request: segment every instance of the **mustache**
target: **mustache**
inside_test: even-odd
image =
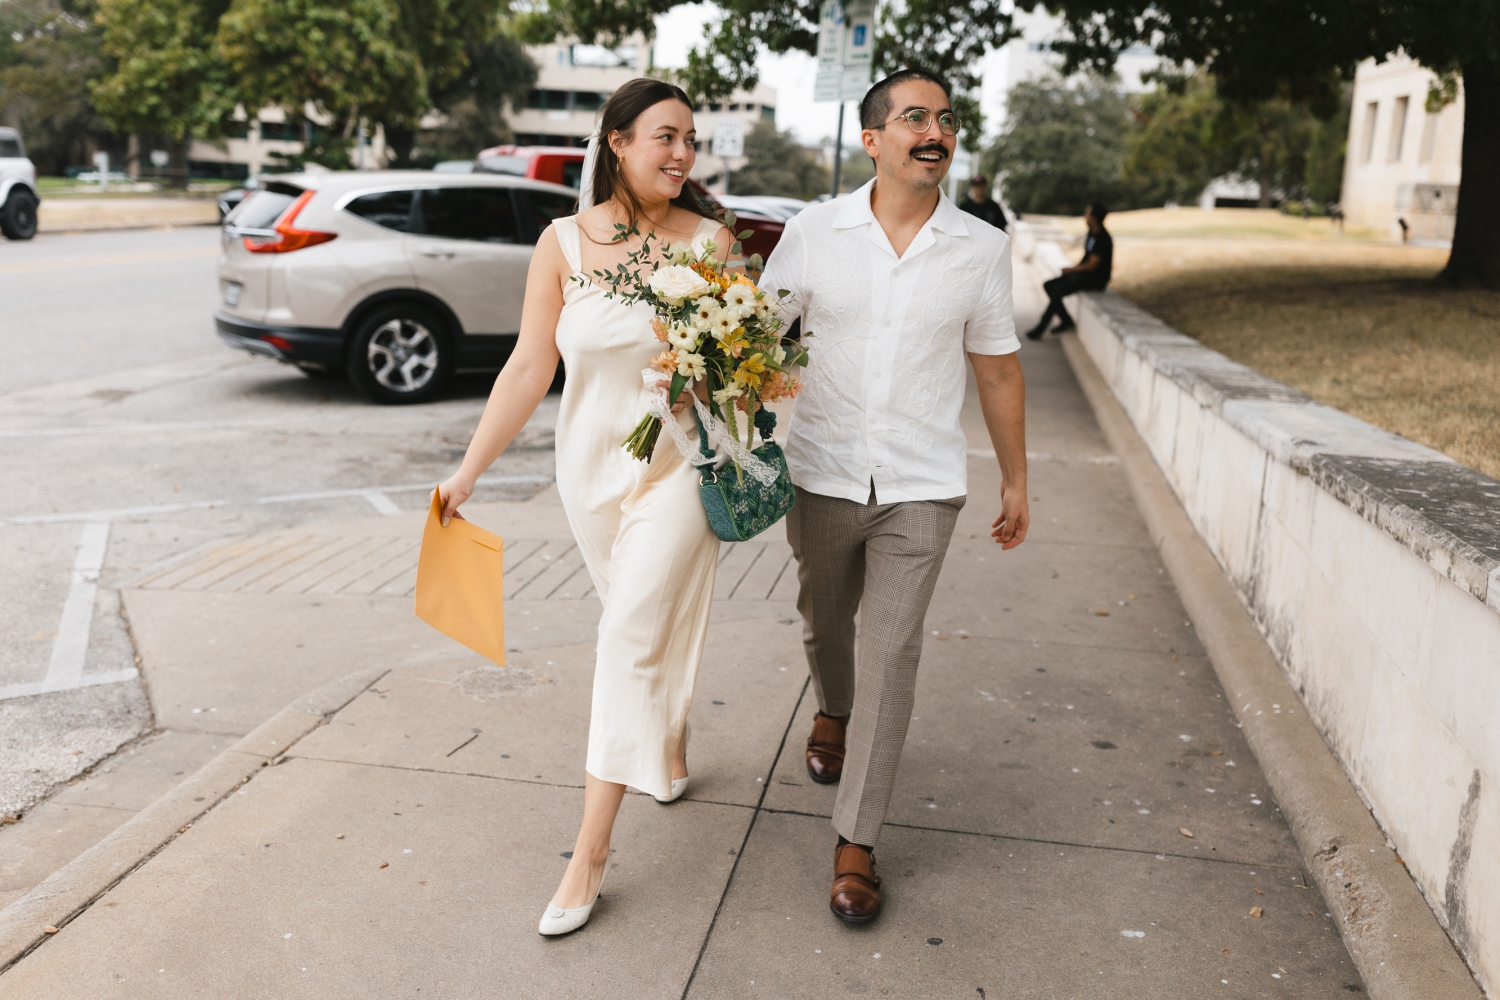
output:
[[[929,142],[915,148],[911,151],[910,156],[913,157],[921,153],[928,152],[934,152],[939,154],[943,158],[949,158],[950,154],[942,144],[935,142]]]

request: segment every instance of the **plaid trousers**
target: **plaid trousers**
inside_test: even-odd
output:
[[[913,708],[916,672],[921,652],[925,616],[964,498],[868,505],[796,489],[794,506],[787,516],[787,536],[798,563],[798,609],[804,619],[804,646],[819,707],[826,715],[851,715],[847,729],[846,756],[831,824],[848,841],[874,847],[887,810]],[[861,617],[856,635],[855,612]]]

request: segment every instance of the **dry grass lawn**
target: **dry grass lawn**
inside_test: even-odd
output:
[[[1162,217],[1189,215],[1189,211],[1112,214],[1108,224],[1117,237],[1113,288],[1177,329],[1232,358],[1303,391],[1319,401],[1434,448],[1493,477],[1500,478],[1500,292],[1440,290],[1430,282],[1446,260],[1446,250],[1381,244],[1352,235],[1344,238],[1256,238],[1243,230],[1283,224],[1269,219],[1236,225],[1233,211],[1191,212],[1221,228],[1164,234]],[[1329,225],[1325,220],[1283,219],[1291,228]]]

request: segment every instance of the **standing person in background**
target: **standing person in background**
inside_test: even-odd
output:
[[[988,179],[982,174],[976,174],[971,178],[967,196],[959,201],[958,208],[986,222],[1003,232],[1007,232],[1007,221],[1003,208],[996,202],[990,198]]]
[[[1029,522],[1024,417],[1025,390],[1012,312],[1012,272],[1009,236],[962,213],[941,192],[961,125],[942,82],[926,71],[905,68],[871,87],[860,106],[861,142],[876,164],[876,178],[844,198],[811,206],[789,221],[759,285],[785,293],[782,314],[816,332],[817,346],[791,419],[785,452],[797,494],[785,530],[796,559],[805,652],[819,709],[806,748],[806,765],[812,781],[840,785],[831,814],[837,839],[829,908],[844,922],[867,923],[880,913],[883,891],[873,852],[888,808],[913,708],[925,617],[967,489],[968,443],[960,423],[968,366],[972,367],[981,411],[1002,472],[1001,489],[979,501],[995,511],[990,534],[1005,550],[1023,543]]]
[[[1049,304],[1038,323],[1025,334],[1029,339],[1036,340],[1041,338],[1054,317],[1060,317],[1062,321],[1054,332],[1063,333],[1076,328],[1062,301],[1067,296],[1083,290],[1103,290],[1110,280],[1112,268],[1113,242],[1103,223],[1108,213],[1105,206],[1096,202],[1086,208],[1084,218],[1088,228],[1083,259],[1078,265],[1063,268],[1060,276],[1045,282],[1043,287],[1049,298]]]

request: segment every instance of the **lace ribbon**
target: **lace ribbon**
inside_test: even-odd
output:
[[[693,400],[699,417],[707,431],[710,443],[718,453],[714,456],[702,456],[698,442],[690,439],[673,414],[667,394],[672,377],[656,369],[644,369],[642,373],[644,383],[650,395],[648,402],[648,414],[659,419],[682,455],[695,466],[712,464],[719,456],[725,456],[763,485],[768,487],[774,485],[779,477],[779,470],[759,459],[743,442],[737,439],[724,422],[714,417],[705,404],[694,395]]]

